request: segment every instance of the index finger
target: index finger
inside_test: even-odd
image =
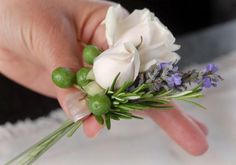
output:
[[[207,151],[208,147],[208,144],[206,136],[204,133],[197,124],[180,110],[180,109],[176,108],[176,109],[161,111],[163,110],[151,110],[147,112],[147,115],[165,131],[172,139],[184,149],[188,152],[193,155],[200,155]]]

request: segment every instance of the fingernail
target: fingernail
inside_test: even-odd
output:
[[[81,92],[75,92],[77,93],[70,94],[66,97],[65,104],[66,107],[68,111],[69,117],[71,119],[75,122],[86,117],[90,115],[91,113],[88,108],[85,98],[85,94]]]

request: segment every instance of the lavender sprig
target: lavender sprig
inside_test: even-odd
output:
[[[152,85],[149,89],[150,91],[155,92],[159,92],[164,89],[167,90],[183,91],[186,90],[189,85],[196,84],[201,84],[202,89],[205,88],[216,87],[218,83],[218,82],[223,80],[220,75],[217,74],[218,69],[215,64],[209,64],[203,69],[199,71],[195,70],[195,69],[184,72],[179,70],[177,65],[176,67],[176,63],[160,63],[162,64],[154,65],[148,70],[146,72],[140,73],[133,85],[128,89],[131,90],[138,86],[139,86],[144,83],[151,83]]]

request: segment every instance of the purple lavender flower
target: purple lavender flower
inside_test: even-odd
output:
[[[203,77],[203,82],[202,86],[205,88],[210,88],[212,86],[212,82],[210,78],[209,77],[205,77],[204,79]]]
[[[205,67],[204,71],[207,72],[216,73],[218,70],[217,66],[214,64],[209,64]]]
[[[174,88],[173,87],[181,85],[182,81],[182,76],[181,78],[180,74],[176,73],[172,75],[170,75],[172,76],[167,78],[167,83],[170,88]]]
[[[160,63],[158,66],[158,69],[161,70],[165,69],[166,67],[170,65],[170,63],[168,63],[162,62],[164,63]]]
[[[217,66],[214,64],[209,64],[204,68],[203,73],[200,73],[199,76],[198,82],[202,82],[202,87],[207,88],[213,87],[217,87],[218,82],[224,80],[217,74],[216,73],[218,70]]]
[[[145,72],[139,74],[139,75],[132,86],[132,87],[137,88],[135,87],[139,86],[144,83],[151,83],[152,85],[148,90],[157,92],[162,90],[163,89],[168,90],[173,89],[171,90],[183,91],[187,89],[189,85],[195,84],[199,84],[203,87],[201,88],[206,88],[217,87],[218,83],[223,80],[220,75],[217,74],[218,69],[216,65],[214,64],[209,64],[205,66],[203,70],[199,71],[195,70],[195,69],[187,71],[179,71],[179,69],[177,65],[176,67],[176,63],[168,62],[164,63],[162,63],[155,65]],[[129,88],[130,91],[133,88]]]
[[[177,67],[179,66],[174,66],[172,70],[173,72],[177,72],[179,68]]]

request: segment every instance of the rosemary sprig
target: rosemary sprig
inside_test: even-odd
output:
[[[70,120],[66,121],[56,130],[44,138],[40,141],[23,152],[17,156],[13,159],[4,164],[6,165],[10,165],[14,163],[14,164],[21,165],[29,165],[33,163],[35,161],[43,154],[49,149],[64,136],[68,133],[68,137],[71,137],[74,133],[79,127],[82,123],[82,121],[79,121],[75,123],[72,121],[68,121]]]
[[[200,83],[190,90],[181,91],[173,88],[168,90],[164,88],[160,91],[150,91],[149,88],[152,87],[154,82],[150,83],[144,83],[130,89],[132,85],[133,87],[134,82],[125,82],[120,88],[116,89],[115,86],[120,74],[118,74],[113,81],[111,88],[108,88],[105,93],[109,96],[112,104],[109,112],[102,116],[96,116],[98,123],[103,124],[105,123],[108,129],[112,128],[111,127],[111,119],[116,120],[127,119],[131,119],[135,118],[138,119],[142,119],[141,117],[133,115],[134,110],[142,110],[142,111],[150,109],[163,110],[173,109],[174,107],[170,106],[171,100],[178,100],[187,102],[199,107],[205,110],[205,107],[191,100],[192,99],[203,97],[202,90],[202,84]]]

